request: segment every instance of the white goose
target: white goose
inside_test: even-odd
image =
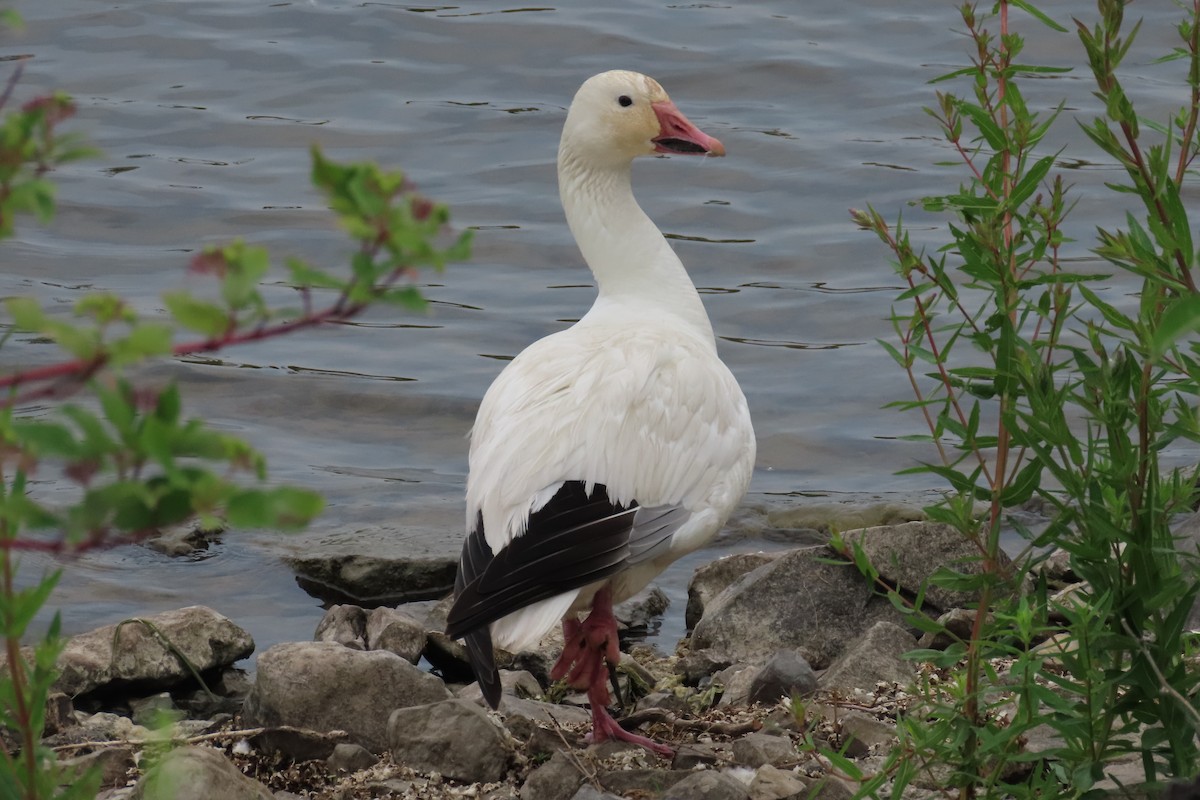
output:
[[[675,559],[704,545],[715,535],[746,491],[757,450],[746,401],[737,381],[718,356],[711,324],[683,265],[631,193],[632,159],[658,153],[724,156],[724,146],[684,118],[656,80],[630,71],[609,71],[590,78],[581,86],[570,107],[557,155],[560,193],[569,226],[600,288],[593,306],[576,325],[531,344],[502,371],[485,395],[472,431],[466,501],[467,531],[446,633],[465,638],[472,666],[489,705],[496,708],[501,693],[492,644],[514,651],[532,647],[561,619],[567,644],[551,675],[587,692],[593,715],[593,742],[617,737],[669,754],[669,748],[624,731],[608,713],[607,668],[620,660],[612,605],[635,594]]]

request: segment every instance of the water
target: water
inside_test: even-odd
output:
[[[849,224],[846,208],[871,204],[892,217],[906,201],[957,185],[961,175],[931,165],[952,155],[920,107],[933,101],[930,79],[965,61],[966,44],[951,6],[910,0],[887,3],[806,2],[654,3],[637,0],[522,7],[499,0],[419,6],[402,3],[62,0],[19,5],[28,27],[4,35],[0,58],[30,54],[17,100],[56,88],[72,93],[80,105],[76,124],[104,154],[57,172],[61,211],[48,228],[25,224],[1,252],[0,294],[34,294],[50,307],[65,308],[88,290],[119,291],[146,315],[161,313],[161,292],[198,281],[183,270],[197,247],[238,237],[324,265],[340,263],[349,248],[308,182],[308,148],[316,142],[338,159],[370,159],[406,169],[427,194],[451,204],[456,225],[477,229],[475,259],[424,279],[434,310],[425,318],[380,308],[355,323],[155,368],[152,376],[182,381],[189,411],[251,441],[270,458],[272,479],[316,487],[328,494],[330,510],[309,535],[288,538],[262,533],[231,533],[198,560],[174,560],[135,546],[70,561],[55,600],[68,632],[191,603],[207,603],[247,626],[261,645],[309,636],[321,612],[278,560],[359,528],[388,528],[457,550],[468,431],[478,400],[507,357],[584,313],[593,293],[559,208],[554,173],[555,149],[566,106],[581,80],[606,68],[631,68],[657,76],[686,115],[728,147],[726,160],[656,159],[637,164],[635,183],[640,201],[674,243],[705,295],[723,356],[745,387],[759,436],[759,458],[748,506],[808,497],[895,496],[929,488],[929,479],[893,475],[927,452],[895,437],[918,431],[917,422],[880,407],[907,394],[907,381],[877,345],[898,286],[879,244]],[[1081,196],[1073,255],[1085,261],[1093,225],[1118,222],[1125,200],[1097,188],[1118,175],[1066,120],[1057,133]],[[1149,19],[1130,61],[1129,89],[1147,113],[1170,107],[1180,65],[1150,66],[1172,44],[1173,6],[1159,3],[1134,6]],[[1028,83],[1029,103],[1047,109],[1067,96],[1067,115],[1086,119],[1096,110],[1087,74]],[[1030,63],[1082,63],[1074,34],[1052,35],[1023,22]],[[50,346],[19,340],[0,356],[9,368],[55,358]],[[1087,2],[1052,3],[1058,20],[1095,13]],[[677,598],[694,563],[689,561],[663,579]],[[929,217],[906,210],[918,238],[931,234]],[[726,540],[704,556],[763,543]],[[48,564],[30,556],[22,567],[29,581]]]

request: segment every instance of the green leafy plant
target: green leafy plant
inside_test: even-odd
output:
[[[883,344],[909,376],[915,398],[894,405],[922,415],[938,460],[914,469],[944,479],[951,489],[944,501],[927,510],[932,519],[952,524],[976,547],[981,575],[942,572],[934,582],[975,591],[980,599],[971,634],[942,653],[921,653],[949,675],[900,726],[900,743],[883,772],[863,784],[863,792],[900,794],[916,779],[968,798],[979,796],[1087,796],[1114,758],[1139,756],[1147,781],[1194,777],[1198,768],[1195,670],[1184,661],[1184,625],[1197,593],[1196,570],[1172,536],[1170,523],[1196,502],[1196,468],[1168,469],[1160,459],[1174,444],[1200,440],[1195,411],[1200,375],[1197,346],[1185,337],[1200,329],[1200,305],[1192,272],[1197,257],[1182,191],[1198,149],[1197,116],[1200,111],[1200,1],[1185,5],[1179,46],[1164,58],[1184,64],[1186,100],[1164,123],[1139,119],[1118,74],[1139,26],[1124,33],[1124,0],[1100,0],[1095,24],[1074,23],[1105,114],[1082,128],[1128,178],[1108,188],[1142,206],[1119,231],[1100,230],[1096,254],[1117,271],[1110,275],[1071,271],[1062,257],[1070,192],[1042,143],[1062,110],[1038,113],[1026,104],[1019,82],[1062,70],[1022,62],[1023,41],[1010,24],[1015,9],[1058,32],[1067,30],[1025,0],[999,1],[988,14],[966,4],[961,15],[973,46],[973,64],[937,79],[967,83],[965,95],[941,92],[930,110],[966,177],[956,191],[922,200],[925,210],[945,215],[948,240],[931,253],[915,247],[902,223],[889,224],[877,211],[852,212],[856,223],[880,237],[906,285],[891,316],[897,342]],[[1051,600],[1043,583],[1031,597],[1017,591],[1023,575],[1050,546],[1065,550],[1084,587],[1070,600]],[[1051,511],[1050,523],[1021,557],[1011,564],[999,545],[1008,510],[1037,496]],[[1138,307],[1130,311],[1104,299],[1102,285],[1136,280]],[[1043,753],[1028,752],[1027,733],[1042,722],[1051,726],[1058,743]],[[1051,613],[1067,620],[1053,647],[1034,646],[1057,631]]]
[[[0,747],[0,800],[92,797],[98,776],[64,773],[40,743],[47,697],[56,675],[54,664],[61,649],[57,616],[46,635],[28,651],[20,647],[32,621],[53,592],[59,574],[51,573],[27,590],[16,586],[17,558],[21,551],[76,552],[135,541],[194,517],[208,524],[288,530],[305,526],[322,508],[321,496],[307,489],[267,485],[265,460],[250,445],[186,416],[179,387],[143,385],[127,377],[127,369],[148,359],[213,351],[349,319],[378,302],[418,311],[425,303],[412,279],[419,269],[438,269],[469,256],[470,234],[447,234],[448,209],[419,196],[402,175],[366,163],[338,165],[313,148],[312,179],[354,242],[347,269],[324,269],[293,257],[284,263],[298,302],[294,307],[274,308],[258,289],[272,268],[267,251],[241,242],[206,249],[192,260],[190,270],[212,278],[211,292],[170,291],[162,298],[171,319],[143,318],[116,294],[97,292],[81,297],[69,317],[44,310],[33,298],[17,297],[5,301],[4,342],[16,332],[50,339],[65,353],[62,362],[0,374],[0,552],[0,637],[5,642],[5,669],[0,670],[0,732],[10,736],[12,747]],[[10,234],[19,215],[31,213],[44,222],[54,213],[54,186],[46,177],[55,167],[91,154],[75,135],[59,132],[74,108],[64,95],[36,99],[5,115],[0,126],[0,238]],[[75,499],[63,505],[33,490],[32,477],[52,477],[75,488]],[[50,413],[31,419],[15,411],[35,400],[53,405]],[[0,110],[8,103],[18,82],[15,73],[0,99]],[[177,330],[194,337],[177,342]]]

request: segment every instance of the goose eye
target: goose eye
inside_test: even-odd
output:
[[[633,104],[633,100],[627,95],[621,95],[618,99],[618,103],[623,107],[628,107]]]

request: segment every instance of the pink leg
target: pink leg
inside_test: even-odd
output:
[[[593,730],[588,738],[593,744],[612,739],[630,742],[670,758],[674,753],[669,747],[624,730],[607,711],[610,698],[607,686],[608,673],[607,664],[618,664],[620,657],[616,620],[613,614],[611,590],[606,586],[595,595],[589,615],[583,622],[573,619],[564,620],[563,627],[565,642],[563,652],[550,674],[553,680],[565,678],[570,686],[587,692],[593,719]]]

